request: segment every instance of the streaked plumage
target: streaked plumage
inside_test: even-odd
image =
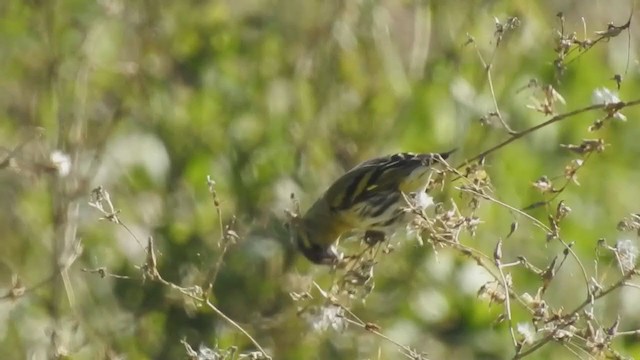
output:
[[[378,237],[392,234],[398,226],[408,222],[406,209],[407,205],[405,197],[411,195],[420,197],[425,196],[425,191],[433,165],[446,159],[453,151],[439,154],[425,154],[399,153],[366,161],[358,165],[336,180],[325,192],[294,225],[294,234],[299,250],[311,261],[318,264],[334,264],[339,260],[339,256],[333,248],[334,244],[343,233],[353,230],[361,230]]]

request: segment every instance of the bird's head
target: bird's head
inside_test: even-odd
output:
[[[339,263],[341,259],[341,257],[332,244],[325,246],[321,245],[322,242],[318,241],[317,237],[322,230],[323,229],[314,229],[301,218],[293,218],[290,226],[291,235],[301,253],[310,261],[316,264],[325,265],[335,265]]]

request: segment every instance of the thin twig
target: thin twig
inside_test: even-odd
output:
[[[568,314],[576,314],[596,300],[605,296],[621,287],[625,286],[627,281],[634,275],[636,274],[636,269],[630,271],[608,288],[592,296],[592,299],[588,299],[579,305],[572,311]],[[515,360],[520,359],[530,355],[543,346],[554,338],[554,333],[551,333],[535,343],[530,347],[528,349],[517,354],[511,359]],[[569,325],[568,323],[563,323],[558,325],[558,329],[562,329]]]
[[[506,140],[488,149],[458,165],[456,168],[459,169],[471,162],[485,158],[488,155],[525,136],[547,126],[562,120],[587,112],[600,109],[611,108],[619,110],[628,107],[632,107],[640,104],[640,98],[629,102],[621,102],[609,104],[596,104],[561,114],[559,114],[542,123],[512,135]]]

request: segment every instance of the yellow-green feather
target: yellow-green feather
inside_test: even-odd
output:
[[[358,208],[362,209],[362,204],[372,200],[377,201],[386,194],[408,193],[423,190],[425,186],[431,171],[431,167],[436,161],[435,154],[420,154],[402,153],[374,159],[365,162],[355,167],[336,180],[327,190],[322,197],[315,202],[301,219],[301,245],[308,248],[312,245],[320,246],[324,249],[330,248],[341,235],[349,230],[360,229],[363,222],[362,215],[357,212]],[[444,160],[451,152],[440,154]]]

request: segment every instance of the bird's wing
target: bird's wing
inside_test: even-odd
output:
[[[323,196],[332,210],[338,211],[352,208],[356,204],[386,192],[394,192],[398,191],[400,184],[417,168],[421,166],[430,166],[441,158],[445,159],[451,152],[440,154],[425,154],[399,153],[384,157],[376,158],[366,161],[356,166],[333,183]]]

